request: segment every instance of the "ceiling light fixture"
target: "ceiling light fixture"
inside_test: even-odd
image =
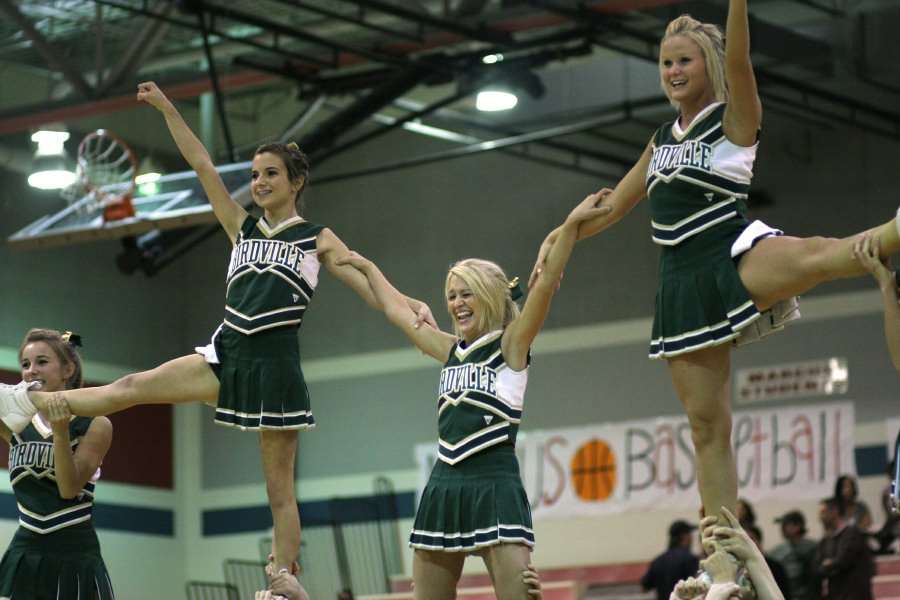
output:
[[[481,111],[490,112],[508,110],[514,107],[518,102],[517,95],[506,89],[493,88],[495,89],[486,89],[479,92],[476,97],[476,108]]]
[[[494,82],[485,84],[478,93],[476,97],[476,108],[480,111],[502,111],[511,109],[518,104],[517,92],[523,92],[536,100],[541,98],[545,92],[545,88],[539,76],[530,69],[518,67],[504,69],[502,73]]]
[[[65,188],[74,183],[76,176],[67,163],[67,155],[63,144],[69,137],[69,132],[41,130],[32,135],[32,141],[38,144],[32,163],[32,173],[28,178],[29,185],[35,188],[47,190]]]

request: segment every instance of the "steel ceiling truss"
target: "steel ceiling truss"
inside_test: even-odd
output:
[[[83,77],[80,71],[72,64],[64,53],[55,48],[52,44],[33,24],[26,16],[22,14],[12,0],[0,0],[0,8],[12,22],[16,24],[32,42],[36,50],[49,64],[54,66],[78,92],[83,98],[90,98],[94,96],[94,90]]]
[[[445,1],[440,11],[419,10],[385,0],[333,0],[324,6],[309,0],[269,0],[269,4],[290,11],[290,19],[280,19],[264,10],[245,11],[243,3],[220,0],[182,0],[179,13],[168,4],[114,0],[95,0],[96,4],[150,18],[133,45],[95,88],[26,19],[11,0],[0,0],[0,8],[20,25],[36,47],[82,97],[103,98],[145,60],[148,46],[158,41],[167,27],[202,29],[209,65],[215,65],[217,47],[210,43],[214,37],[249,49],[234,60],[234,64],[294,81],[311,95],[354,92],[358,97],[301,138],[307,153],[325,159],[414,119],[429,115],[467,92],[465,77],[498,78],[503,68],[537,69],[551,61],[562,60],[597,46],[655,62],[659,38],[670,16],[687,11],[704,20],[721,21],[722,3],[657,1],[654,8],[639,8],[648,2],[563,2],[559,0],[523,0],[506,4],[485,16],[485,0],[462,0],[453,11]],[[754,51],[769,61],[756,69],[763,98],[791,109],[802,107],[816,117],[840,117],[861,128],[900,138],[900,115],[784,75],[784,63],[812,78],[830,75],[832,48],[826,43],[753,18]],[[610,118],[589,118],[569,126],[551,125],[537,132],[504,132],[499,139],[473,144],[438,156],[435,160],[517,146],[520,156],[530,156],[528,148],[536,145],[571,154],[572,161],[549,162],[565,168],[581,169],[580,156],[615,164],[622,162],[609,156],[595,156],[573,142],[551,142],[554,138],[593,131],[610,123]],[[457,91],[378,130],[341,142],[340,138],[381,109],[418,86],[458,81]],[[207,236],[202,232],[171,232],[138,240],[137,251],[155,261],[142,266],[149,273],[177,257],[165,247],[183,252]],[[306,28],[288,22],[315,19],[353,28],[352,39],[326,34],[312,25]],[[847,12],[848,2],[817,0],[792,0],[841,19]],[[501,52],[511,58],[493,69],[480,65],[481,56]],[[216,71],[211,72],[224,119]],[[801,56],[818,57],[815,62],[797,62]],[[627,104],[620,107],[625,119],[631,118]],[[397,161],[396,169],[419,163]]]
[[[900,140],[900,114],[804,82],[799,78],[783,76],[774,69],[756,66],[755,70],[761,98],[793,107],[800,106],[813,115],[824,118],[840,118],[861,129]],[[787,64],[807,70],[806,75],[826,76],[833,73],[832,48],[826,43],[800,35],[788,29],[763,22],[751,16],[751,36],[763,42],[754,44],[754,49],[764,54],[774,64]],[[583,22],[596,21],[597,26],[615,31],[617,39],[610,43],[595,38],[596,43],[651,61],[656,61],[658,41],[650,46],[647,32],[635,29],[621,22],[616,23],[594,10],[569,6],[555,0],[524,0],[527,4],[564,15]],[[652,9],[643,12],[660,14],[660,23],[666,23],[674,16],[686,12],[696,16],[701,20],[714,21],[721,16],[721,7],[703,1],[679,2],[676,6]],[[798,57],[815,57],[814,62],[798,63]],[[842,9],[834,8],[828,14],[843,15],[846,5]],[[622,43],[622,37],[632,43],[626,47]],[[818,8],[826,8],[823,3],[812,3]],[[822,56],[829,57],[827,61],[820,60]]]
[[[402,72],[428,65],[434,72],[431,81],[457,78],[473,66],[473,58],[492,52],[525,53],[554,44],[593,44],[654,62],[661,29],[671,15],[686,11],[706,20],[721,20],[722,6],[704,1],[681,2],[659,1],[655,7],[628,14],[628,3],[584,2],[576,4],[554,0],[524,0],[514,4],[540,10],[546,23],[550,14],[560,19],[549,35],[516,35],[510,23],[516,14],[511,11],[495,11],[490,22],[447,12],[450,3],[443,2],[444,14],[439,15],[382,0],[334,0],[325,7],[306,0],[271,0],[288,10],[316,16],[371,32],[367,42],[345,41],[288,24],[241,9],[239,3],[204,0],[186,0],[179,5],[200,16],[208,36],[248,46],[257,56],[240,55],[235,64],[295,81],[312,95],[374,89],[396,79]],[[39,32],[31,26],[11,0],[0,0],[0,7],[25,30],[37,48],[58,68],[81,97],[103,99],[134,71],[162,33],[161,23],[197,31],[197,19],[173,10],[172,4],[115,0],[96,0],[96,4],[150,19],[131,47],[102,83],[93,88]],[[752,18],[753,38],[763,40],[753,46],[774,65],[797,64],[798,57],[819,57],[797,67],[824,76],[833,64],[830,45]],[[832,106],[842,103],[841,96],[782,76],[770,68],[758,67],[762,95],[781,102],[786,92],[815,112],[820,99]],[[847,99],[842,112],[862,127],[872,117],[882,122],[886,113],[877,107]],[[791,1],[836,15],[845,15],[850,1]],[[455,10],[480,16],[485,2],[459,2]],[[655,17],[655,25],[641,28],[629,23],[635,15]],[[241,36],[234,32],[236,22],[245,26]],[[896,127],[881,128],[893,137]],[[442,45],[436,46],[435,38],[440,36]],[[605,7],[616,4],[615,13]]]

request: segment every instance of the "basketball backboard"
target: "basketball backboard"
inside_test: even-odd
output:
[[[162,176],[157,182],[157,191],[152,195],[143,195],[137,189],[132,200],[136,216],[104,223],[102,206],[97,206],[94,197],[89,194],[77,199],[61,211],[41,218],[7,238],[8,248],[15,250],[22,250],[63,246],[92,241],[108,240],[141,235],[154,230],[165,230],[217,223],[210,204],[195,172],[185,171]],[[226,187],[236,201],[245,206],[250,205],[249,178],[251,162],[247,161],[216,167]]]

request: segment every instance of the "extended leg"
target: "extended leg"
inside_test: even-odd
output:
[[[822,237],[800,238],[785,236],[774,236],[761,240],[742,256],[739,266],[741,279],[757,306],[765,310],[781,300],[801,294],[823,282],[866,275],[864,268],[852,256],[852,245],[862,234],[843,238],[826,238]],[[882,260],[900,251],[900,236],[896,222],[892,220],[872,230],[873,235],[879,239]]]
[[[215,401],[218,394],[219,382],[201,355],[190,355],[170,361],[152,370],[126,376],[109,385],[77,389],[54,393],[64,395],[73,413],[82,416],[104,416],[138,404],[157,403],[180,403],[196,401]],[[46,410],[51,393],[35,391],[26,392],[24,387],[0,384],[0,417],[11,431],[20,432],[30,421],[37,410]]]
[[[138,404],[171,404],[198,401],[216,401],[220,383],[202,355],[196,354],[175,359],[151,370],[126,376],[110,384],[103,386],[69,390],[64,393],[73,414],[84,416],[100,416],[110,414]],[[31,391],[28,396],[39,411],[45,409],[49,393]]]

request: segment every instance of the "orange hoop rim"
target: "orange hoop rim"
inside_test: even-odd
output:
[[[111,140],[121,147],[124,152],[128,157],[131,167],[132,175],[127,189],[121,191],[111,192],[105,191],[91,180],[88,174],[89,169],[78,168],[80,180],[87,191],[93,195],[104,205],[126,202],[130,200],[136,187],[137,163],[136,154],[124,138],[112,131],[100,128],[87,134],[79,144],[77,152],[77,161],[79,165],[90,162],[85,155],[88,144],[93,140],[99,138],[106,138]]]

